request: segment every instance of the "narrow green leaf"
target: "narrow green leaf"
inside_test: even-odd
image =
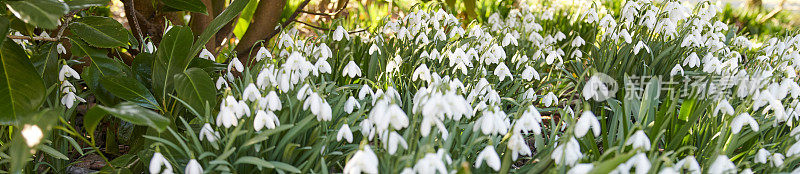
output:
[[[49,146],[45,145],[41,145],[37,148],[43,152],[57,159],[65,160],[69,160],[69,158],[65,155]]]
[[[269,162],[260,158],[249,156],[243,156],[245,157],[240,157],[233,163],[234,165],[243,164],[249,164],[258,166],[259,168],[263,167],[268,168],[273,168],[277,167],[270,162]]]
[[[277,169],[286,171],[294,173],[301,173],[301,171],[297,168],[293,166],[286,163],[281,162],[277,161],[270,161],[275,167]]]
[[[123,120],[131,123],[137,125],[148,126],[160,132],[164,131],[171,121],[167,118],[157,113],[139,106],[134,103],[130,102],[124,102],[119,104],[112,108],[100,105],[96,106],[102,109],[114,116]]]
[[[67,4],[56,0],[23,0],[21,1],[6,1],[6,7],[18,18],[27,23],[46,29],[55,29],[60,23],[60,17],[66,14],[68,9]]]
[[[26,53],[20,46],[13,42],[8,42],[3,44],[0,53],[0,111],[0,124],[7,125],[11,124],[17,121],[17,116],[21,114],[38,110],[44,98],[45,92],[45,87],[42,79],[36,71]]]
[[[118,47],[126,45],[128,40],[128,35],[127,31],[122,24],[111,18],[96,16],[89,16],[76,19],[73,23],[69,24],[70,31],[89,44],[97,47],[106,48]]]

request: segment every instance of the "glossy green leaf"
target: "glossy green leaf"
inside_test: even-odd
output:
[[[3,44],[0,53],[0,111],[0,124],[7,125],[11,124],[17,121],[18,115],[38,110],[45,96],[45,87],[42,79],[38,74],[24,50],[20,46],[13,42],[8,42]]]
[[[35,51],[31,57],[31,60],[39,75],[42,76],[46,86],[56,83],[58,83],[58,74],[60,69],[58,62],[58,58],[59,58],[56,46],[56,43],[47,43],[37,48],[38,51]]]
[[[6,18],[0,18],[0,36],[6,36],[9,30],[10,26],[10,21]],[[1,47],[5,39],[1,38],[0,39],[0,45]]]
[[[86,130],[86,132],[90,134],[90,135],[94,135],[95,130],[101,121],[108,113],[98,107],[92,107],[92,108],[88,110],[83,119],[83,125]]]
[[[29,24],[47,29],[55,29],[60,23],[60,17],[66,14],[68,9],[67,4],[64,3],[57,0],[24,0],[20,1],[6,1],[6,6],[16,17]]]
[[[106,6],[109,4],[109,0],[72,0],[66,2],[70,10],[77,10],[91,7],[100,6]]]
[[[174,75],[184,71],[191,61],[189,51],[186,47],[187,44],[193,42],[193,35],[189,27],[183,26],[174,26],[165,34],[158,48],[156,55],[157,56],[153,66],[153,89],[159,99],[164,100],[166,99],[168,93],[170,93],[174,90],[172,80]]]
[[[199,0],[164,0],[160,1],[165,4],[164,5],[180,10],[194,12],[198,13],[207,14],[206,10],[206,6]]]
[[[197,68],[190,68],[180,74],[175,75],[175,88],[178,94],[178,97],[185,101],[199,113],[206,113],[206,109],[205,107],[206,103],[213,105],[216,100],[216,90],[214,86],[214,83],[209,75],[201,69]]]
[[[118,22],[112,18],[95,16],[89,16],[87,17],[79,18],[69,25],[70,31],[90,45],[103,48],[109,48],[127,45],[128,37],[127,30]]]
[[[156,109],[161,110],[155,98],[145,86],[137,81],[136,79],[124,76],[105,76],[101,78],[100,82],[103,87],[104,88],[113,94],[118,97],[137,104],[144,107],[152,109]]]
[[[124,74],[124,65],[110,58],[106,55],[106,51],[92,47],[91,47],[80,39],[70,38],[72,47],[71,48],[73,56],[88,57],[90,61],[90,65],[86,68],[85,67],[81,76],[89,89],[100,103],[107,105],[113,105],[117,104],[116,99],[112,94],[100,85],[100,79],[105,76],[112,76]]]
[[[136,125],[147,126],[156,130],[159,132],[164,131],[171,121],[167,118],[155,112],[137,105],[137,104],[130,102],[123,102],[113,107],[109,107],[98,105],[96,106],[102,109],[114,116],[123,120],[131,123]]]

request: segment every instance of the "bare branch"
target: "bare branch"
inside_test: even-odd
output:
[[[334,30],[333,29],[317,26],[301,21],[295,20],[294,21],[305,25],[318,30],[330,31]],[[347,33],[352,34],[366,31],[369,29],[362,29],[360,30],[358,30],[349,32]]]
[[[30,40],[47,41],[57,41],[61,40],[58,38],[48,37],[44,37],[34,36],[36,37],[28,36],[23,36],[11,35],[6,36],[11,39],[17,39]]]

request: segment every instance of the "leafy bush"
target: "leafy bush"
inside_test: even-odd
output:
[[[800,63],[800,36],[782,36],[760,41],[739,35],[736,28],[720,21],[721,7],[705,1],[691,7],[676,2],[629,1],[613,5],[593,3],[557,4],[524,4],[477,18],[477,22],[466,22],[445,11],[442,3],[419,4],[399,19],[384,18],[376,29],[362,30],[333,23],[332,28],[302,34],[295,28],[280,30],[273,39],[258,44],[246,53],[238,52],[234,44],[218,50],[205,47],[217,31],[248,6],[248,1],[235,0],[200,33],[188,26],[169,25],[158,39],[137,37],[111,18],[58,10],[45,19],[38,14],[26,17],[25,6],[98,6],[103,4],[78,5],[49,1],[5,1],[14,19],[2,31],[31,33],[10,24],[52,29],[61,26],[56,37],[12,34],[2,44],[1,88],[3,135],[0,168],[8,172],[69,171],[76,156],[95,154],[105,161],[101,172],[200,173],[510,173],[761,173],[798,172],[799,136],[796,126],[799,91],[797,73]],[[117,144],[132,145],[126,153],[120,153]],[[100,144],[96,132],[104,132],[106,139]],[[59,17],[70,12],[61,25]]]

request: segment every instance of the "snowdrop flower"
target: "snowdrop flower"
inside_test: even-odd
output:
[[[209,60],[214,61],[216,60],[214,55],[211,52],[204,48],[201,52],[199,56],[200,58]]]
[[[771,164],[776,167],[781,166],[784,162],[784,156],[782,154],[778,153],[775,153],[771,156],[770,161],[772,162]]]
[[[227,107],[221,107],[216,119],[216,125],[218,126],[222,125],[226,128],[230,128],[232,126],[238,126],[238,118],[232,109],[233,108]]]
[[[797,142],[790,146],[790,148],[786,150],[786,156],[792,157],[798,154],[800,154],[800,142]]]
[[[258,110],[254,119],[254,127],[255,131],[259,131],[264,128],[266,127],[268,129],[273,129],[277,127],[275,126],[280,126],[280,122],[276,115],[271,111],[269,111],[259,110],[259,112]]]
[[[435,153],[427,153],[422,159],[418,160],[416,164],[414,165],[413,169],[418,173],[432,174],[437,172],[441,174],[448,174],[447,169],[444,162],[442,160],[442,156],[439,155]]]
[[[712,174],[735,173],[736,173],[737,169],[734,163],[725,155],[719,155],[714,161],[708,170],[709,173]]]
[[[588,133],[589,129],[592,129],[593,132],[595,137],[597,137],[600,135],[601,127],[599,121],[591,111],[584,111],[579,119],[575,125],[575,132],[574,132],[577,137],[580,138],[584,136]]]
[[[508,122],[509,121],[506,114],[499,108],[494,108],[494,111],[490,111],[488,110],[483,112],[483,116],[478,119],[473,127],[473,131],[477,131],[480,129],[483,134],[488,135],[502,135],[506,134],[510,125]]]
[[[385,100],[381,100],[374,106],[369,115],[369,119],[375,124],[378,132],[382,132],[388,130],[390,125],[395,130],[399,130],[408,126],[409,122],[408,118],[404,111],[396,104],[390,104]]]
[[[671,70],[670,75],[671,76],[679,75],[678,74],[679,72],[681,76],[684,76],[684,71],[682,67],[681,68],[680,64],[676,64],[676,66]]]
[[[57,43],[56,49],[57,47],[57,52],[60,54],[66,54],[67,52],[64,46],[60,43],[58,45]]]
[[[369,51],[368,51],[370,55],[373,55],[374,51],[375,52],[376,50],[379,55],[381,54],[381,50],[380,49],[377,45],[373,43],[373,44],[369,49]]]
[[[518,46],[517,38],[512,34],[511,33],[507,33],[504,37],[502,41],[502,42],[503,47],[510,45],[508,44],[513,44],[514,46]]]
[[[82,102],[86,102],[86,100],[77,95],[73,92],[69,91],[71,92],[67,92],[61,99],[61,103],[67,107],[69,109],[75,106],[75,102],[77,101]]]
[[[172,174],[173,170],[171,165],[167,159],[161,154],[161,153],[158,152],[154,153],[152,159],[150,160],[149,171],[150,173],[154,174],[158,173],[163,174]],[[162,165],[164,168],[163,172],[162,170]]]
[[[200,139],[200,141],[202,141],[206,139],[209,141],[207,142],[214,143],[219,137],[220,139],[219,132],[213,130],[210,124],[209,123],[205,123],[203,127],[201,128],[199,137]]]
[[[577,164],[574,166],[568,171],[567,170],[567,174],[586,174],[590,173],[594,166],[592,163],[579,163],[581,164]]]
[[[343,69],[343,76],[349,76],[352,78],[358,77],[362,75],[361,70],[358,66],[354,61],[350,61]]]
[[[324,74],[330,74],[332,70],[331,69],[331,65],[327,62],[327,58],[323,57],[320,57],[316,62],[314,66],[315,68],[313,72],[314,76],[318,75],[317,72]]]
[[[336,141],[341,141],[343,137],[348,143],[352,143],[353,137],[351,129],[350,129],[348,124],[343,124],[341,128],[338,130],[336,139],[338,140]]]
[[[343,37],[344,38],[347,40],[349,40],[349,34],[340,24],[340,27],[339,25],[335,31],[334,30],[333,37],[334,41],[341,41]]]
[[[417,81],[417,79],[419,79],[430,83],[431,79],[431,74],[426,64],[422,64],[413,72],[412,77],[412,81]]]
[[[244,90],[242,94],[242,99],[251,101],[255,101],[261,97],[261,94],[255,84],[251,83],[244,89]]]
[[[146,45],[143,52],[151,53],[155,53],[156,49],[157,49],[150,40],[146,43]]]
[[[542,98],[542,102],[546,105],[544,106],[549,107],[553,105],[553,104],[558,105],[558,98],[551,92],[550,92],[543,97]]]
[[[26,145],[28,145],[28,147],[32,148],[40,143],[43,137],[43,132],[39,126],[35,125],[33,125],[25,124],[20,132],[22,136],[25,140]]]
[[[349,96],[349,97],[346,101],[344,105],[344,109],[346,113],[350,114],[353,112],[354,108],[361,108],[361,106],[359,102],[352,96]]]
[[[228,86],[227,81],[226,81],[221,77],[219,77],[216,82],[216,84],[215,84],[217,89],[222,89],[222,88],[224,84],[224,87],[228,88]]]
[[[753,169],[748,168],[743,170],[741,170],[743,171],[739,173],[741,174],[751,174],[755,173],[751,170]]]
[[[512,81],[513,79],[513,77],[509,69],[505,64],[506,63],[501,62],[495,69],[494,71],[494,75],[498,76],[498,77],[501,82],[507,77],[509,77]]]
[[[573,136],[566,144],[562,144],[557,146],[553,151],[551,155],[551,159],[553,159],[557,165],[566,164],[564,165],[572,166],[576,164],[578,160],[580,160],[583,156],[580,150],[580,146],[577,140]]]
[[[265,58],[273,58],[272,54],[264,47],[260,47],[257,53],[256,54],[255,60],[258,61],[260,61]]]
[[[261,101],[259,104],[261,108],[265,108],[271,111],[276,111],[281,110],[282,106],[280,99],[275,91],[270,91],[267,95],[266,97],[262,98],[264,104],[262,106]]]
[[[638,148],[642,148],[645,150],[649,151],[651,148],[651,144],[649,139],[646,134],[641,130],[639,130],[631,136],[626,142],[626,146],[631,144],[634,149]]]
[[[202,167],[196,159],[191,159],[187,165],[185,169],[185,174],[201,174],[203,173],[203,169]]]
[[[571,43],[571,46],[574,47],[579,47],[584,45],[585,43],[585,42],[580,36],[576,36]]]
[[[523,71],[521,75],[522,79],[529,81],[533,79],[540,80],[540,76],[538,72],[532,67],[528,66],[526,66],[526,67]]]
[[[322,98],[315,92],[310,92],[310,94],[308,98],[306,98],[302,108],[305,110],[309,110],[313,113],[312,114],[316,115],[318,121],[330,121],[332,118],[332,111],[330,105]]]
[[[683,63],[684,66],[688,66],[690,68],[699,67],[699,66],[701,63],[699,58],[696,53],[692,52],[688,57],[686,57]]]
[[[484,161],[486,161],[487,166],[491,167],[494,171],[499,171],[501,163],[500,159],[493,146],[491,145],[487,145],[478,155],[475,164],[475,168],[479,168],[483,162]]]
[[[724,99],[720,101],[714,111],[713,115],[715,116],[721,111],[723,114],[728,115],[733,115],[735,111],[728,101],[725,99]]]
[[[593,75],[587,82],[584,87],[582,91],[582,93],[585,99],[588,100],[592,98],[597,101],[600,101],[604,99],[609,96],[609,92],[607,87],[600,79],[597,75]]]
[[[638,174],[644,174],[648,172],[651,167],[650,161],[644,153],[637,153],[637,154],[630,158],[625,164],[621,164],[619,167],[624,165],[626,169],[623,169],[626,174],[630,167],[635,167],[635,173]]]
[[[359,95],[358,93],[359,99],[363,100],[368,95],[373,95],[374,93],[370,87],[365,84],[364,84],[360,90],[359,91]]]
[[[244,65],[238,60],[239,59],[234,57],[231,61],[229,65],[228,66],[228,71],[235,70],[238,72],[243,72],[244,70]]]
[[[69,66],[67,65],[63,65],[59,73],[59,77],[58,75],[59,81],[65,81],[67,77],[71,77],[76,79],[80,79],[80,75],[73,69]]]
[[[634,48],[634,54],[638,54],[641,49],[643,48],[648,52],[646,53],[651,53],[650,49],[644,42],[640,41],[634,46],[633,50]]]
[[[747,113],[743,113],[733,119],[730,125],[731,126],[731,130],[733,134],[738,134],[741,130],[744,125],[747,124],[751,127],[752,130],[756,132],[759,130],[759,126],[757,122]]]
[[[370,148],[369,145],[365,145],[362,149],[357,151],[347,162],[342,173],[349,174],[372,173],[378,173],[378,158],[375,154]]]
[[[762,149],[759,149],[755,156],[754,161],[756,163],[761,163],[763,164],[768,162],[768,157],[770,156],[771,152],[770,152],[765,149],[761,148]]]
[[[515,131],[513,132],[523,132],[527,133],[530,129],[531,132],[532,130],[535,135],[537,135],[541,134],[541,126],[539,125],[541,121],[541,116],[537,109],[532,105],[530,105],[527,110],[525,110],[518,120],[516,122],[514,127]]]
[[[397,151],[399,146],[405,148],[403,149],[408,149],[408,145],[404,138],[399,134],[395,131],[391,131],[388,136],[388,140],[384,145],[384,149],[385,147],[388,151],[390,155],[394,155]]]
[[[532,154],[532,152],[530,148],[524,139],[522,135],[518,133],[513,133],[508,141],[508,145],[507,146],[512,152],[512,160],[516,160],[517,159],[519,155],[524,155],[528,156]]]

